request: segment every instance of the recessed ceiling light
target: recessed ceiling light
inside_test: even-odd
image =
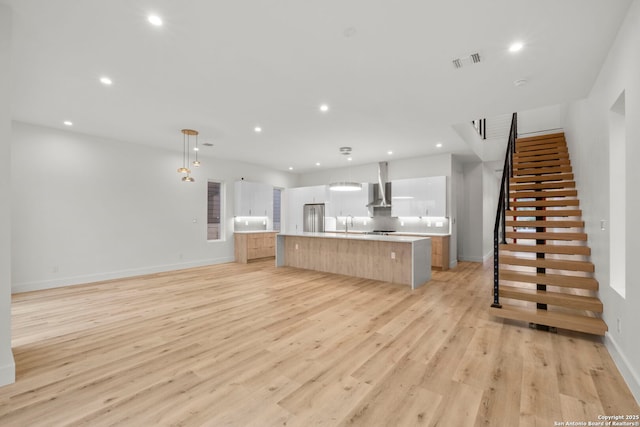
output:
[[[293,170],[293,167],[290,166],[288,169],[289,170]]]
[[[392,155],[393,153],[394,152],[390,150],[386,153],[389,155]]]
[[[110,78],[105,76],[100,78],[100,82],[104,85],[112,85],[113,82],[112,81]]]
[[[315,164],[316,166],[320,166],[320,162],[316,162]]]
[[[515,42],[510,45],[509,50],[510,52],[514,53],[519,51],[524,47],[523,43],[519,42]]]
[[[68,121],[64,121],[63,124],[67,126],[72,126],[73,124],[72,122],[67,120]]]
[[[159,16],[155,15],[149,15],[148,18],[148,22],[155,26],[161,26],[163,25],[163,21],[162,20]]]
[[[347,160],[347,161],[351,161],[354,159],[352,157],[348,157]]]
[[[326,104],[321,104],[319,108],[321,112],[328,112],[329,110],[329,106]]]
[[[193,150],[195,151],[199,151],[199,147],[194,147]]]
[[[262,132],[262,128],[260,126],[256,126],[255,128],[254,126],[254,130],[257,134],[258,133]]]
[[[437,143],[436,146],[438,148],[440,148],[444,145],[441,143]]]

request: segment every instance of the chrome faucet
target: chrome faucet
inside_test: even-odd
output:
[[[349,233],[348,232],[349,223],[349,219],[350,219],[351,225],[352,228],[353,226],[353,216],[351,215],[347,215],[345,219],[345,234]]]

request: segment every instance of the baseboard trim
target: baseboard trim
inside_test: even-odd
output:
[[[11,384],[15,383],[15,364],[12,352],[10,350],[7,355],[3,356],[2,359],[3,364],[0,367],[0,387]]]
[[[460,259],[460,261],[470,262],[474,262],[483,263],[483,257],[477,257],[461,256]]]
[[[231,257],[221,257],[221,258],[198,260],[172,264],[131,269],[77,276],[67,277],[51,280],[12,284],[12,293],[17,293],[48,289],[91,283],[109,280],[119,279],[177,270],[231,262],[235,259]]]
[[[493,250],[491,250],[483,256],[483,263],[487,261],[491,258],[493,257]]]
[[[629,387],[636,401],[640,403],[640,377],[628,360],[610,333],[606,333],[604,342],[606,347],[624,379],[626,383]]]

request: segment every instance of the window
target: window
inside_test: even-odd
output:
[[[282,189],[278,188],[274,188],[273,193],[273,231],[281,231],[281,199]]]
[[[624,298],[626,287],[626,157],[627,150],[625,92],[623,91],[611,108],[609,115],[609,153],[610,195],[609,205],[610,229],[610,286]]]
[[[222,232],[222,182],[210,181],[208,183],[207,206],[207,240],[221,240]]]

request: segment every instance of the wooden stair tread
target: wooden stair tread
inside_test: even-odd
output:
[[[539,146],[550,145],[554,144],[566,146],[566,139],[563,137],[558,137],[554,138],[551,138],[535,140],[527,141],[520,141],[516,140],[516,149],[517,151],[529,149],[534,149]]]
[[[526,145],[524,144],[516,144],[516,152],[521,153],[534,153],[541,150],[555,149],[557,150],[561,148],[566,147],[566,142],[558,140],[549,140],[547,141],[542,141],[538,143],[534,143]]]
[[[574,206],[579,206],[579,199],[561,199],[559,200],[546,200],[514,201],[510,202],[510,207],[551,207]]]
[[[529,137],[521,137],[516,139],[516,143],[521,142],[519,143],[534,141],[538,141],[557,138],[564,138],[565,136],[564,132],[557,132],[555,133],[538,135]]]
[[[570,189],[568,190],[558,190],[536,191],[510,191],[510,196],[512,199],[525,198],[540,198],[551,199],[561,197],[577,197],[577,189]]]
[[[556,259],[534,259],[500,255],[499,260],[500,264],[507,265],[527,266],[530,267],[554,269],[563,270],[589,272],[594,272],[595,270],[593,263],[586,261],[579,261]]]
[[[534,289],[509,286],[500,286],[499,293],[501,297],[527,301],[544,304],[559,306],[576,310],[586,310],[601,313],[603,310],[603,303],[597,298],[589,296],[578,295],[559,292],[554,292]]]
[[[576,233],[558,232],[514,232],[506,231],[506,238],[521,239],[548,240],[568,240],[587,241],[587,234],[575,232]]]
[[[541,167],[550,167],[559,166],[570,165],[570,161],[568,158],[564,159],[549,160],[545,161],[527,162],[516,162],[517,157],[514,157],[514,161],[513,168],[515,170],[532,168]]]
[[[518,169],[514,170],[514,176],[522,176],[551,174],[562,173],[572,173],[572,166],[555,166],[553,167],[542,167],[526,168]]]
[[[574,179],[574,175],[571,173],[559,173],[557,174],[542,175],[528,176],[522,176],[514,177],[510,178],[510,183],[521,183],[530,182],[534,183],[548,181],[562,181],[566,180],[571,181]]]
[[[573,221],[569,220],[552,221],[542,220],[508,220],[504,222],[506,226],[517,228],[519,227],[526,228],[536,227],[549,228],[584,228],[585,224],[584,221],[577,220]]]
[[[505,214],[506,216],[519,217],[517,216],[532,217],[579,217],[582,215],[582,211],[578,209],[576,210],[569,210],[551,209],[549,210],[507,210]]]
[[[542,310],[535,310],[503,304],[501,308],[490,307],[490,314],[498,317],[524,321],[549,326],[597,335],[603,336],[608,329],[607,325],[603,320],[599,318]]]
[[[599,284],[595,278],[569,275],[563,275],[543,273],[521,272],[510,270],[500,271],[500,280],[505,280],[519,282],[539,284],[569,288],[574,288],[592,290],[598,290]]]
[[[564,159],[569,159],[569,153],[559,152],[556,151],[555,153],[544,154],[532,155],[530,154],[525,156],[525,155],[514,156],[514,164],[518,164],[531,162],[544,161]]]
[[[530,151],[523,151],[519,152],[517,151],[513,153],[514,160],[519,160],[523,157],[527,157],[543,155],[548,155],[560,153],[568,153],[568,148],[565,146],[563,147],[546,148],[539,150],[534,151],[536,152]],[[567,158],[562,160],[568,161],[568,155]]]
[[[526,191],[535,190],[558,189],[575,188],[575,181],[554,181],[556,182],[533,183],[528,183],[510,184],[510,195],[514,192],[525,190]]]
[[[577,255],[590,255],[591,251],[589,246],[563,245],[530,245],[507,243],[509,244],[500,244],[499,249],[504,251],[519,252],[547,253],[554,254]]]

